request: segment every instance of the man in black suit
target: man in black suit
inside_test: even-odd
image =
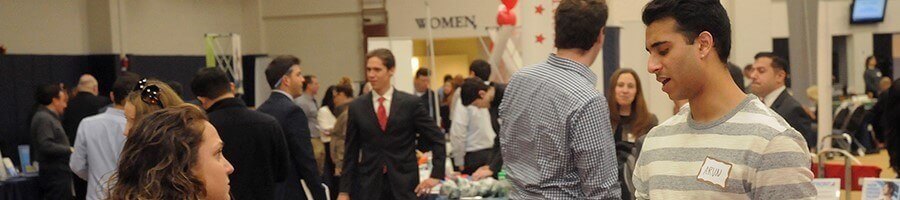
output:
[[[439,114],[437,108],[439,108],[435,105],[437,102],[437,97],[434,91],[429,88],[430,82],[430,70],[426,68],[421,68],[416,71],[414,79],[414,95],[421,98],[426,107],[429,115],[431,117],[437,122]]]
[[[91,74],[85,74],[80,77],[76,88],[78,93],[69,99],[69,105],[65,110],[62,119],[63,126],[69,140],[70,144],[73,144],[76,137],[77,127],[84,118],[98,114],[101,109],[111,103],[108,99],[99,96],[98,82]],[[75,190],[76,199],[86,199],[87,182],[79,178],[74,178],[73,183]]]
[[[230,176],[231,194],[234,199],[275,199],[275,184],[284,181],[288,165],[288,152],[282,129],[274,117],[248,109],[241,99],[235,98],[234,89],[234,84],[230,82],[226,73],[218,68],[202,68],[196,74],[191,83],[191,89],[206,110],[210,122],[217,130],[223,142],[227,144],[223,150],[224,157],[231,162],[235,170]]]
[[[372,85],[373,91],[358,98],[349,104],[345,164],[342,178],[339,199],[415,199],[417,195],[425,195],[444,178],[446,153],[444,136],[428,113],[419,97],[400,91],[395,91],[390,82],[395,70],[395,60],[393,55],[388,49],[376,49],[366,55],[366,64],[365,68],[367,81]],[[416,140],[430,147],[433,155],[433,168],[430,177],[420,183],[415,150]],[[419,140],[415,137],[419,133]]]
[[[310,138],[310,132],[306,116],[301,108],[293,103],[293,99],[300,96],[303,92],[302,87],[304,79],[301,73],[300,60],[294,56],[284,55],[275,58],[268,66],[265,71],[267,81],[273,90],[268,99],[258,107],[258,111],[271,115],[281,124],[287,145],[290,157],[288,174],[283,185],[275,190],[279,193],[283,195],[276,195],[276,199],[306,199],[305,193],[300,181],[303,180],[309,189],[314,199],[325,199],[325,193],[313,154],[313,150]]]
[[[789,67],[784,59],[770,52],[763,52],[756,55],[751,76],[752,83],[750,86],[752,93],[759,97],[768,106],[774,110],[780,115],[795,129],[802,134],[806,141],[809,148],[815,149],[817,141],[817,135],[812,129],[811,125],[812,121],[810,116],[805,111],[802,105],[791,96],[786,88],[786,79],[789,74]]]

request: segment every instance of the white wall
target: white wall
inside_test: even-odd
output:
[[[9,54],[66,54],[77,55],[89,53],[88,36],[88,25],[87,0],[54,1],[50,0],[0,0],[0,43],[6,46]]]
[[[342,76],[347,76],[356,81],[364,81],[363,70],[363,61],[365,52],[363,48],[362,21],[359,2],[351,0],[319,1],[314,0],[261,0],[262,14],[263,39],[266,52],[273,56],[287,54],[296,56],[301,59],[304,74],[316,75],[322,87],[319,94],[320,99],[324,93],[324,89],[338,82]]]
[[[900,0],[888,0],[885,18],[883,22],[875,24],[853,25],[849,24],[850,8],[851,0],[831,0],[823,2],[827,10],[826,18],[827,22],[826,27],[830,36],[844,35],[848,36],[848,82],[848,92],[863,93],[865,88],[863,77],[865,58],[873,54],[873,34],[878,33],[900,33],[900,15],[895,14],[900,10]]]
[[[204,33],[235,33],[242,34],[242,45],[255,46],[254,38],[243,36],[243,21],[242,4],[241,0],[212,0],[194,1],[172,0],[155,0],[151,1],[126,1],[124,6],[125,48],[128,53],[146,55],[204,55]],[[245,51],[246,54],[253,51]]]

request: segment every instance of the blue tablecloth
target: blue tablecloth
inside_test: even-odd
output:
[[[40,196],[38,182],[37,178],[37,174],[25,174],[22,176],[10,178],[4,181],[0,181],[0,200],[38,200]]]

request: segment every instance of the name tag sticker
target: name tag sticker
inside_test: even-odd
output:
[[[707,156],[700,169],[698,173],[697,179],[702,182],[716,186],[724,189],[732,167],[732,164]]]

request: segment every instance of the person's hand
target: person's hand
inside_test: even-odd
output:
[[[473,181],[477,181],[482,179],[485,178],[490,177],[494,174],[493,173],[488,166],[483,166],[479,168],[472,174],[472,177]]]
[[[347,193],[339,193],[339,197],[338,195],[337,200],[350,200],[349,194]]]
[[[441,182],[437,179],[433,178],[429,178],[421,182],[415,189],[416,194],[417,192],[417,196],[424,196],[430,193],[431,189]]]

